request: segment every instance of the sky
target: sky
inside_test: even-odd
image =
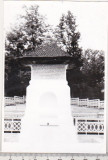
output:
[[[82,2],[62,1],[8,1],[10,2],[6,1],[4,3],[4,28],[6,32],[9,31],[11,26],[15,26],[13,25],[18,21],[17,18],[19,14],[22,14],[23,16],[24,12],[23,5],[27,5],[27,6],[35,4],[39,5],[39,12],[43,15],[45,15],[47,19],[46,21],[50,24],[54,26],[58,25],[59,21],[60,18],[63,13],[66,14],[69,9],[72,12],[76,19],[76,24],[78,25],[77,30],[81,33],[81,37],[79,42],[81,47],[84,49],[88,49],[88,48],[96,50],[102,50],[106,52],[107,50],[108,22],[108,2]]]

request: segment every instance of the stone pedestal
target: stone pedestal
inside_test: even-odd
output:
[[[75,129],[73,125],[73,119],[71,114],[70,97],[70,90],[66,80],[66,65],[62,64],[58,64],[50,65],[46,64],[44,65],[40,64],[42,65],[32,65],[31,68],[31,79],[30,84],[27,89],[27,101],[25,115],[23,119],[22,120],[22,129],[21,133],[20,140],[26,146],[26,150],[30,151],[41,152],[62,152],[62,151],[64,147],[64,152],[71,152],[71,148],[74,143],[76,143],[76,136]]]

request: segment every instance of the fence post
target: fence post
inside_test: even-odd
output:
[[[85,122],[86,134],[87,136],[88,128],[87,120],[86,118]]]
[[[26,96],[24,96],[24,103],[26,103]]]
[[[79,107],[79,99],[78,97],[77,104]]]
[[[25,102],[25,96],[23,94],[23,105]]]
[[[14,96],[14,102],[16,105],[16,96]]]
[[[89,99],[87,97],[87,107],[89,107]]]
[[[98,99],[98,109],[100,109],[100,99]]]

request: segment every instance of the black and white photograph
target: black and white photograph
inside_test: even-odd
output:
[[[4,39],[5,43],[4,56],[4,96],[3,113],[2,150],[4,152],[25,152],[48,153],[106,153],[106,105],[105,93],[106,89],[105,85],[106,75],[107,34],[108,20],[108,2],[89,2],[55,1],[4,1]]]

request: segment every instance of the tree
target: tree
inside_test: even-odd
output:
[[[5,95],[8,96],[20,95],[21,97],[24,93],[25,95],[25,90],[27,86],[30,79],[30,74],[28,74],[28,72],[30,73],[30,67],[29,69],[25,68],[25,66],[18,61],[17,57],[21,56],[27,52],[25,51],[30,51],[35,50],[36,47],[45,43],[46,43],[48,35],[48,29],[50,29],[50,27],[49,26],[45,24],[45,18],[41,15],[39,13],[39,7],[36,5],[35,5],[28,7],[24,6],[25,13],[24,14],[19,16],[19,20],[20,24],[17,24],[11,31],[7,33],[6,38],[5,47],[6,51],[5,58]]]
[[[83,65],[81,69],[81,70],[84,75],[89,86],[94,87],[97,85],[101,85],[99,84],[102,83],[104,80],[104,53],[103,51],[95,50],[88,49],[86,50],[85,51],[83,57]]]
[[[14,56],[12,57],[16,56],[20,56],[25,49],[24,44],[25,46],[25,42],[23,41],[24,39],[24,34],[21,28],[21,27],[13,29],[12,30],[12,31],[8,33],[6,37],[5,48],[6,52],[5,56],[12,56],[10,57]]]
[[[78,94],[79,92],[79,87],[76,86],[79,86],[82,80],[82,74],[80,70],[80,66],[81,67],[83,62],[82,59],[82,50],[79,46],[80,32],[77,31],[76,19],[70,11],[68,11],[66,15],[64,13],[60,19],[59,25],[56,27],[55,32],[55,36],[57,40],[58,45],[68,53],[72,58],[72,62],[70,62],[67,72],[67,80],[70,87],[71,92],[71,96],[76,96],[75,92],[76,90]]]
[[[17,58],[11,57],[6,56],[5,61],[5,96],[21,96],[26,95],[26,87],[28,86],[30,79],[30,67],[26,66],[25,66],[21,63],[20,62]]]
[[[25,11],[25,13],[22,17],[22,15],[18,16],[20,17],[20,21],[21,23],[17,26],[14,27],[11,32],[7,33],[6,40],[6,55],[9,55],[20,56],[26,51],[31,50],[35,50],[36,47],[40,45],[46,41],[47,31],[48,33],[48,28],[49,26],[45,24],[44,20],[46,18],[39,14],[39,7],[36,5],[32,5],[34,6],[26,7],[26,6],[24,7]]]
[[[95,98],[104,99],[104,93],[102,91],[104,88],[104,52],[99,50],[96,50],[88,49],[84,51],[83,58],[83,66],[81,67],[82,77],[82,81],[80,85],[83,86],[83,93],[86,92],[86,96],[89,98]],[[85,98],[84,94],[82,94],[83,96],[83,98]]]
[[[80,67],[82,65],[82,61],[81,56],[82,50],[79,46],[78,42],[80,38],[80,34],[77,30],[76,20],[72,13],[69,10],[67,14],[68,15],[65,15],[63,14],[60,20],[59,24],[56,28],[55,32],[55,36],[57,39],[58,44],[68,53],[73,57],[73,63],[78,67]]]

